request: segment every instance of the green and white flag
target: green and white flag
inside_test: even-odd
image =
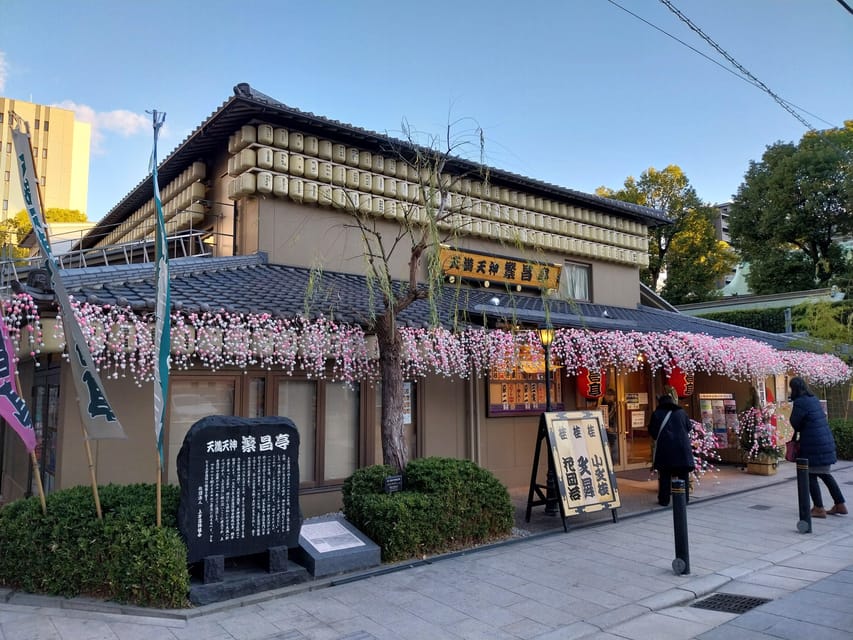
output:
[[[151,160],[156,217],[156,231],[155,235],[156,253],[156,301],[154,347],[155,351],[154,384],[154,428],[161,470],[163,467],[163,437],[166,403],[168,396],[170,341],[170,288],[168,254],[168,247],[157,172],[157,142],[160,128],[165,120],[165,113],[159,113],[155,110],[153,114],[154,143]]]
[[[66,290],[59,274],[59,269],[48,241],[33,160],[29,133],[21,131],[19,127],[14,127],[12,134],[24,200],[34,233],[40,247],[60,309],[74,385],[87,438],[92,439],[125,438],[125,433],[109,403],[87,342],[77,321]]]

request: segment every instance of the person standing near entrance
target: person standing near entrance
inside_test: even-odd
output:
[[[658,503],[663,506],[668,506],[671,498],[671,482],[673,478],[684,480],[686,497],[689,503],[689,477],[695,466],[691,443],[692,425],[686,412],[668,393],[658,397],[658,406],[652,415],[648,430],[650,435],[655,442],[652,467],[659,472]]]
[[[608,443],[611,454],[611,460],[613,465],[619,465],[618,432],[618,414],[617,395],[615,389],[607,387],[602,404],[606,407],[606,428]]]
[[[826,518],[827,513],[834,515],[846,515],[848,511],[845,504],[845,500],[837,483],[830,472],[830,466],[837,461],[835,440],[829,427],[827,418],[819,401],[810,391],[805,381],[800,377],[793,377],[789,383],[793,407],[790,418],[791,425],[799,439],[800,445],[799,457],[808,459],[809,469],[809,490],[813,504],[811,516],[817,518]],[[824,507],[818,477],[827,486],[835,505],[827,512]]]

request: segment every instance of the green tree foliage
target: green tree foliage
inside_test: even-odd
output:
[[[713,207],[701,206],[688,212],[684,219],[682,231],[672,238],[666,261],[667,277],[661,293],[666,300],[673,304],[681,304],[706,301],[719,296],[718,285],[737,263],[738,258],[728,244],[716,238],[712,221]]]
[[[768,147],[759,162],[752,161],[734,200],[729,220],[729,228],[733,245],[750,265],[749,286],[757,295],[827,286],[842,278],[850,276],[850,262],[838,242],[838,238],[853,233],[853,120],[845,122],[844,127],[805,134],[798,144],[778,142]]]
[[[49,208],[44,211],[45,220],[49,223],[54,222],[58,223],[71,222],[86,222],[88,219],[86,213],[80,211],[75,209],[53,208]],[[26,210],[22,209],[14,216],[10,222],[17,228],[22,235],[26,235],[32,228],[29,216]]]
[[[853,344],[853,307],[849,300],[837,303],[821,302],[797,306],[800,313],[794,323],[795,330],[807,334],[806,345],[811,351],[830,352],[850,361],[849,345]]]
[[[32,226],[26,209],[22,209],[13,216],[0,221],[0,242],[2,246],[2,257],[7,258],[22,258],[27,256],[27,251],[17,246],[31,230]],[[78,222],[85,222],[89,219],[85,213],[75,209],[53,208],[47,208],[44,213],[47,223]]]
[[[641,281],[658,291],[658,281],[662,273],[666,273],[666,284],[662,292],[667,300],[675,304],[708,300],[716,296],[717,282],[734,264],[735,258],[727,245],[716,240],[712,220],[714,209],[701,201],[681,168],[676,165],[670,165],[660,171],[652,167],[642,173],[638,180],[631,176],[626,179],[622,189],[617,190],[601,187],[595,191],[598,195],[653,208],[666,212],[672,220],[672,224],[649,228],[649,268],[641,272]]]
[[[757,309],[730,311],[725,311],[702,314],[696,316],[707,319],[738,326],[774,333],[782,333],[786,332],[784,308],[764,308]]]

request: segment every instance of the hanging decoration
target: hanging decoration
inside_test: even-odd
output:
[[[606,371],[595,369],[591,370],[582,366],[578,372],[577,383],[577,389],[581,396],[588,399],[595,399],[603,396],[606,385]]]
[[[694,373],[685,371],[675,364],[667,377],[667,384],[673,388],[679,397],[687,397],[692,395],[694,391]]]
[[[313,378],[328,378],[350,384],[378,379],[378,366],[364,330],[356,325],[343,324],[321,317],[279,317],[268,314],[247,314],[220,310],[192,313],[175,312],[170,316],[172,370],[202,369],[215,371],[224,367],[276,369],[292,374],[298,370]],[[613,368],[626,372],[638,371],[647,366],[652,373],[683,371],[687,392],[689,376],[699,372],[748,381],[768,375],[801,375],[814,385],[835,385],[853,378],[853,370],[835,355],[795,351],[780,351],[758,341],[742,338],[721,338],[682,332],[653,333],[557,329],[550,350],[553,360],[571,376]],[[485,375],[491,370],[510,371],[516,365],[520,349],[525,348],[530,358],[544,357],[535,331],[487,330],[477,326],[456,332],[443,328],[405,328],[400,328],[403,374],[410,380],[434,374],[458,379]],[[153,317],[125,307],[82,303],[72,298],[72,307],[90,347],[96,368],[108,378],[130,377],[140,384],[152,381],[154,368]],[[27,294],[19,294],[2,302],[11,335],[32,358],[38,354],[44,339],[35,304]],[[56,339],[63,343],[62,323],[55,323]],[[597,380],[589,380],[586,393],[595,392]],[[599,385],[602,391],[607,387],[603,374]]]

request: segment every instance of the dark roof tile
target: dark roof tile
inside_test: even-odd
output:
[[[263,253],[248,256],[174,259],[170,261],[171,288],[170,293],[173,306],[186,312],[227,311],[256,314],[265,313],[285,317],[301,315],[334,317],[338,321],[367,326],[372,316],[383,311],[378,297],[371,304],[365,276],[325,271],[310,297],[306,294],[312,279],[310,269],[268,263]],[[791,347],[787,336],[748,329],[641,305],[631,308],[548,299],[548,313],[540,295],[510,292],[497,288],[459,288],[448,284],[437,304],[439,321],[450,329],[460,323],[483,325],[484,320],[492,324],[501,320],[535,326],[550,321],[554,326],[607,330],[654,332],[676,331],[706,334],[717,337],[743,337],[758,340],[782,349]],[[155,265],[143,262],[120,269],[102,267],[62,270],[62,278],[70,295],[99,304],[129,306],[136,311],[153,311],[156,296]],[[418,300],[399,315],[403,326],[426,327],[431,325],[428,300]]]

